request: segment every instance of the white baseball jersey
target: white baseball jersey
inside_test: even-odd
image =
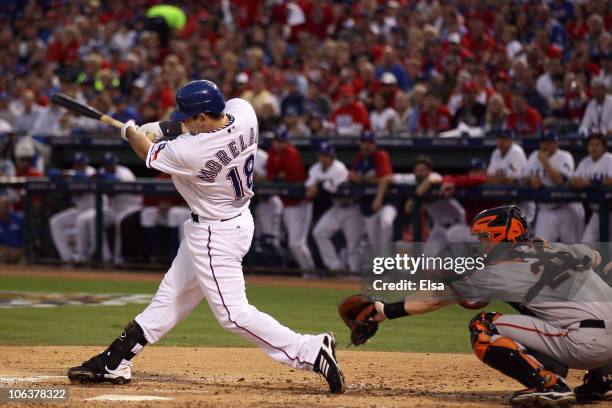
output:
[[[570,152],[558,148],[557,151],[551,156],[549,158],[551,165],[560,172],[565,179],[567,179],[573,174],[574,168],[574,159]],[[538,149],[529,155],[527,170],[527,175],[532,176],[538,176],[545,187],[556,187],[557,185],[553,182],[545,171],[543,166],[538,157]],[[537,206],[542,209],[549,209],[558,208],[562,205],[555,203],[538,203]],[[571,203],[567,205],[578,204],[580,203]]]
[[[225,127],[196,135],[184,134],[173,140],[156,143],[151,146],[146,159],[146,166],[172,175],[174,184],[193,212],[206,220],[218,220],[230,218],[247,211],[250,201],[254,194],[252,190],[258,139],[258,126],[255,112],[249,103],[242,99],[237,98],[227,101],[225,111],[229,120]]]
[[[434,225],[447,226],[465,222],[465,211],[461,204],[454,198],[441,198],[426,202],[423,202],[423,207]],[[417,181],[415,176],[412,172],[408,174],[393,174],[393,183],[398,184],[405,184],[416,185]],[[434,172],[433,174],[441,179],[442,176]]]
[[[254,170],[256,175],[262,177],[266,177],[267,175],[266,169],[266,165],[268,157],[268,153],[264,150],[258,148],[257,150]]]
[[[90,209],[95,207],[95,193],[76,193],[71,196],[71,200],[74,205],[77,209],[82,210]],[[89,178],[96,174],[96,170],[91,166],[87,166],[85,169],[85,173]],[[69,171],[68,174],[73,176],[76,172],[74,171]]]
[[[138,194],[117,194],[110,197],[109,200],[110,208],[117,213],[119,213],[131,207],[142,205],[142,196]],[[120,165],[116,165],[114,176],[119,182],[134,182],[136,178],[132,171],[127,167]],[[100,173],[104,175],[105,169],[100,167]]]
[[[612,153],[606,151],[595,163],[589,155],[581,160],[574,174],[574,176],[586,178],[592,180],[601,180],[605,178],[612,178]],[[591,209],[598,209],[598,204],[591,204]]]
[[[511,178],[518,179],[523,176],[524,173],[527,166],[527,159],[522,147],[515,143],[514,142],[504,156],[498,147],[492,153],[487,171],[487,175],[494,175],[501,174],[506,177]]]
[[[320,162],[315,163],[310,167],[305,185],[307,188],[322,182],[321,188],[330,193],[335,193],[340,185],[348,180],[349,172],[345,165],[335,158],[331,165],[328,169],[324,169]]]

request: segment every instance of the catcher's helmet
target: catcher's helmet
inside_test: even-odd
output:
[[[487,240],[492,243],[505,242],[522,242],[527,240],[528,236],[528,224],[526,219],[517,205],[507,205],[484,210],[474,217],[471,228],[471,233]]]
[[[223,112],[225,108],[225,98],[216,84],[207,80],[196,80],[186,84],[179,89],[176,94],[177,111],[176,119],[183,121],[200,113],[210,113],[219,114]]]

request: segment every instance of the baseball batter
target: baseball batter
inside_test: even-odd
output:
[[[325,376],[332,394],[344,392],[344,380],[335,356],[335,340],[331,333],[312,335],[299,334],[284,326],[270,316],[257,310],[247,299],[241,261],[249,249],[254,229],[249,204],[253,194],[253,177],[259,132],[255,113],[249,102],[236,98],[226,102],[217,85],[204,79],[187,83],[177,91],[176,98],[180,119],[189,131],[173,140],[153,143],[129,120],[122,129],[122,137],[129,142],[136,154],[151,168],[171,174],[175,186],[192,211],[191,219],[185,223],[185,237],[181,243],[177,255],[149,306],[127,325],[124,332],[104,351],[79,366],[69,369],[68,377],[71,381],[125,383],[131,381],[131,360],[148,343],[155,343],[191,312],[205,298],[215,317],[223,327],[256,344],[273,359],[299,369],[310,370]]]
[[[570,152],[558,148],[557,135],[552,131],[548,131],[540,137],[540,148],[529,156],[527,168],[527,181],[531,188],[556,187],[566,185],[574,170],[574,160]],[[539,237],[548,241],[556,241],[568,243],[576,243],[581,239],[584,229],[584,208],[580,202],[571,203],[538,203],[537,207],[538,211],[535,227],[535,234]]]
[[[607,142],[602,133],[597,132],[589,135],[587,139],[587,146],[588,156],[582,159],[572,177],[569,181],[569,185],[579,188],[583,188],[603,186],[606,187],[612,186],[612,154],[607,151]],[[582,242],[592,243],[600,241],[599,226],[599,204],[591,204],[592,215],[587,225],[582,238]],[[609,217],[609,234],[612,233],[612,217]]]
[[[536,406],[567,407],[575,403],[576,397],[565,381],[568,368],[587,369],[599,367],[612,361],[612,289],[593,270],[601,260],[599,253],[584,245],[551,244],[528,238],[527,223],[518,206],[503,206],[483,211],[474,219],[471,230],[481,241],[481,254],[487,255],[484,269],[477,269],[452,283],[452,294],[447,297],[432,292],[429,298],[413,296],[396,303],[375,302],[376,315],[372,318],[377,321],[433,311],[444,305],[458,302],[450,299],[458,294],[460,299],[478,302],[496,299],[508,302],[521,313],[516,315],[504,315],[494,312],[481,312],[472,319],[469,325],[473,350],[477,357],[486,364],[517,380],[528,388],[512,395],[511,404],[517,407],[532,407]]]
[[[335,271],[347,269],[341,260],[332,241],[332,237],[342,229],[347,244],[348,262],[348,268],[352,274],[357,274],[359,270],[359,246],[363,233],[359,206],[349,198],[333,198],[331,207],[320,218],[313,230],[313,236],[317,244],[323,262],[328,269]],[[345,165],[336,158],[334,146],[323,142],[318,149],[318,162],[310,167],[305,185],[307,189],[307,198],[312,199],[319,194],[335,194],[339,186],[348,180],[349,172]]]

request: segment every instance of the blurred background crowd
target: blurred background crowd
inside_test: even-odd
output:
[[[362,238],[385,245],[397,238],[409,240],[413,237],[396,224],[414,211],[421,211],[424,240],[470,239],[464,227],[481,203],[453,200],[454,187],[487,184],[521,184],[536,188],[562,186],[582,188],[612,184],[612,167],[593,176],[577,170],[579,164],[552,163],[563,177],[546,180],[544,161],[559,151],[558,140],[576,138],[587,141],[580,153],[595,162],[604,155],[608,161],[607,138],[612,135],[612,3],[604,0],[243,0],[177,1],[132,0],[32,1],[0,1],[0,136],[11,143],[0,143],[0,176],[96,178],[130,182],[140,170],[119,165],[119,157],[111,150],[95,161],[101,168],[91,168],[86,141],[61,169],[50,169],[54,141],[118,133],[95,120],[75,116],[49,103],[52,95],[61,91],[123,121],[133,119],[139,124],[171,118],[176,90],[188,80],[204,78],[217,82],[227,99],[240,96],[250,102],[258,115],[260,134],[272,142],[269,150],[258,155],[258,179],[306,184],[307,200],[261,194],[255,216],[259,226],[257,248],[267,247],[271,264],[286,263],[287,252],[304,272],[317,264],[331,269],[356,271],[355,249]],[[109,238],[98,250],[105,261],[122,264],[125,254],[139,255],[150,261],[172,253],[182,233],[180,227],[190,213],[181,200],[122,194],[104,198],[103,209]],[[410,163],[398,163],[402,171],[413,169],[408,181],[425,195],[432,186],[443,188],[437,207],[414,209],[414,200],[385,200],[387,184],[405,182],[406,178],[393,179],[398,164],[378,143],[386,139],[454,137],[494,137],[498,146],[487,163],[465,157],[464,174],[443,177],[434,171],[438,165],[425,155]],[[53,254],[68,263],[89,261],[96,250],[94,194],[79,194],[43,205],[34,198],[40,219],[31,222],[45,226],[31,237],[41,254]],[[286,217],[293,209],[331,192],[318,191],[307,170],[311,166],[346,166],[344,182],[376,184],[379,195],[360,202],[327,198],[327,207],[310,216]],[[0,196],[0,249],[0,258],[13,262],[22,256],[24,191],[9,190]],[[596,207],[588,206],[570,215],[573,231],[544,231],[570,240],[598,239]],[[318,162],[305,163],[292,142],[304,138],[331,142],[318,147]],[[339,163],[333,144],[348,136],[358,152],[351,162]],[[541,147],[528,158],[517,140],[537,137]],[[146,249],[133,239],[123,239],[122,234],[141,237]],[[534,202],[531,206],[530,220],[536,225]],[[280,251],[280,241],[286,239],[288,251]],[[335,247],[345,247],[343,254],[335,253]],[[333,239],[342,230],[345,238]],[[542,225],[552,222],[540,217]]]
[[[1,1],[0,60],[0,131],[55,135],[101,130],[97,122],[71,117],[49,105],[50,95],[61,90],[123,120],[132,119],[142,123],[165,117],[173,107],[175,89],[189,79],[205,78],[218,82],[227,98],[242,97],[254,104],[262,132],[286,128],[291,136],[328,135],[358,135],[369,128],[379,135],[432,136],[457,128],[474,136],[506,125],[521,134],[532,135],[546,125],[583,133],[593,126],[612,131],[611,102],[602,103],[612,84],[612,45],[610,3],[604,0],[549,0],[527,1],[485,0],[230,0],[157,2],[148,0],[18,1]],[[604,111],[586,108],[594,98]]]

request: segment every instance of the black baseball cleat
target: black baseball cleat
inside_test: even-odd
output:
[[[131,369],[132,363],[124,359],[115,370],[110,370],[105,366],[108,360],[107,351],[93,357],[79,366],[70,368],[67,373],[69,380],[74,383],[87,384],[108,382],[108,383],[120,385],[130,383],[131,379]]]
[[[324,376],[328,383],[331,393],[338,394],[345,392],[345,383],[344,378],[337,361],[335,353],[335,339],[333,333],[325,333],[322,346],[314,364],[313,371]]]
[[[573,406],[576,401],[576,397],[574,393],[563,380],[559,379],[559,381],[553,386],[540,389],[532,388],[516,392],[510,399],[511,406],[517,408],[551,407],[556,408],[564,408]]]
[[[612,401],[612,375],[604,376],[595,370],[590,370],[585,373],[583,380],[583,384],[575,388],[574,391],[578,402],[602,401]]]

